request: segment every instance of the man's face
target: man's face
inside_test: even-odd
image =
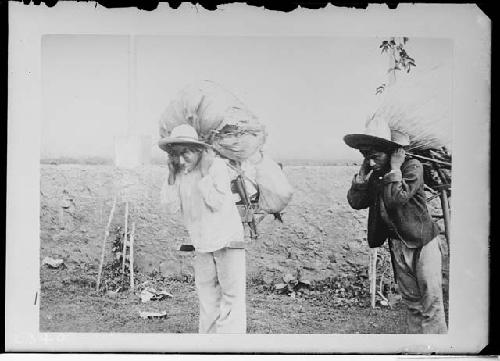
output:
[[[368,160],[370,168],[374,170],[375,171],[380,171],[384,169],[388,164],[389,157],[387,153],[379,150],[369,149],[360,150],[360,151],[367,160]]]
[[[181,163],[185,164],[187,168],[191,168],[195,166],[198,162],[201,156],[201,150],[196,147],[188,145],[173,145],[171,148],[171,154],[175,156],[180,156]]]

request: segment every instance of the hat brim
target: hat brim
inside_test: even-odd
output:
[[[158,141],[158,144],[159,148],[165,151],[168,151],[168,148],[173,145],[197,145],[206,147],[210,147],[209,145],[201,141],[185,138],[187,139],[177,138],[163,138]]]
[[[383,138],[378,137],[365,134],[348,134],[343,138],[345,143],[350,147],[360,150],[367,149],[373,149],[390,150],[396,148],[402,147],[402,145],[388,140]]]

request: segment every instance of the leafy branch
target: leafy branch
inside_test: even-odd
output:
[[[388,73],[393,72],[395,77],[397,71],[405,70],[408,74],[412,67],[416,67],[415,59],[408,55],[404,47],[409,40],[409,38],[405,37],[402,38],[402,41],[396,40],[396,37],[392,37],[388,40],[384,40],[379,47],[381,49],[381,53],[388,53],[393,58],[394,62],[394,66],[388,69]],[[376,89],[376,94],[380,94],[384,91],[386,87],[386,83],[384,83]]]

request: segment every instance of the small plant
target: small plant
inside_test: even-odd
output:
[[[125,290],[129,288],[128,280],[126,276],[129,272],[130,265],[128,255],[125,256],[124,272],[122,272],[123,254],[123,244],[125,236],[121,226],[117,226],[112,230],[110,232],[110,237],[114,237],[112,245],[112,253],[113,257],[111,262],[103,267],[103,289],[106,291],[110,291],[117,292]],[[135,268],[134,266],[134,271],[138,271]]]
[[[275,285],[275,289],[279,292],[283,294],[287,294],[293,298],[301,294],[302,290],[306,289],[310,289],[312,283],[308,280],[303,278],[302,277],[300,269],[297,269],[297,275],[295,278],[293,275],[289,274],[284,275],[283,278],[284,283],[280,283]]]

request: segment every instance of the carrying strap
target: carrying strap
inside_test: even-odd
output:
[[[254,186],[257,191],[258,189],[258,184],[256,183],[251,179],[249,177],[245,175],[244,171],[240,168],[238,168],[228,163],[228,167],[235,171],[238,175],[244,178],[248,181]]]
[[[251,202],[245,187],[243,178],[240,174],[236,180],[236,186],[245,206],[247,214],[246,214],[245,218],[248,217],[248,212],[250,212],[250,219],[245,219],[245,223],[247,223],[249,227],[250,233],[250,238],[254,239],[258,238],[258,234],[257,227],[255,220],[253,209],[251,209]]]

